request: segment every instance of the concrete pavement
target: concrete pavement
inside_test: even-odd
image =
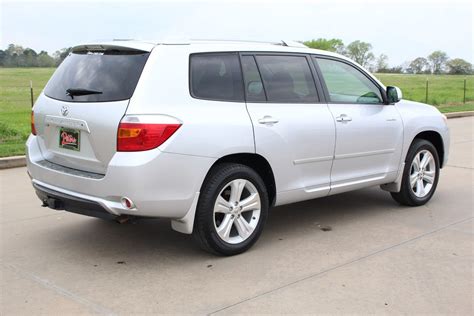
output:
[[[473,117],[448,120],[452,132],[450,161],[443,170],[436,194],[426,206],[415,208],[400,207],[393,202],[389,195],[377,187],[272,209],[265,231],[259,241],[248,253],[228,258],[216,257],[203,252],[194,246],[190,237],[172,231],[168,221],[160,220],[143,221],[136,224],[120,225],[78,215],[41,208],[27,177],[25,168],[0,170],[0,185],[1,257],[0,314],[94,314],[183,313],[203,314],[260,313],[386,313],[393,314],[408,313],[473,314],[474,234],[473,203],[474,183],[473,164]],[[331,230],[321,231],[322,226],[330,226]]]

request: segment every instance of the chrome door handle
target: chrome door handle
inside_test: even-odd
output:
[[[275,124],[279,122],[279,120],[270,116],[267,115],[265,116],[264,117],[259,119],[258,122],[261,124]]]
[[[352,121],[352,118],[348,116],[345,114],[341,114],[340,116],[336,117],[336,121],[339,122],[347,122]]]

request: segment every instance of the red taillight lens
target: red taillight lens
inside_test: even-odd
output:
[[[122,123],[119,124],[117,140],[117,151],[143,151],[153,149],[161,145],[178,130],[181,124],[163,124],[141,123]]]
[[[35,123],[34,118],[34,111],[31,111],[31,133],[34,135],[36,135]]]

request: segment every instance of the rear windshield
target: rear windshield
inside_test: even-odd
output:
[[[85,50],[71,53],[62,63],[57,69],[47,85],[44,92],[49,97],[63,101],[74,102],[100,102],[125,100],[131,98],[148,57],[150,53],[137,50],[129,50],[123,51],[115,49],[110,50],[94,51],[87,51]]]

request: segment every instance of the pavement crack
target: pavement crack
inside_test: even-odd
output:
[[[449,164],[445,166],[450,167],[457,168],[466,169],[473,170],[474,168],[467,167],[461,166],[449,165]]]
[[[7,263],[2,262],[1,264],[5,267],[10,269],[17,273],[24,278],[28,279],[37,283],[43,287],[51,290],[62,296],[70,299],[85,306],[87,308],[101,315],[115,315],[117,314],[106,308],[76,294],[68,290],[57,285],[51,281],[42,278],[24,270],[17,267],[17,266]]]
[[[18,219],[14,220],[9,220],[1,222],[0,223],[1,224],[8,224],[12,223],[21,222],[32,220],[33,220],[46,217],[57,216],[58,214],[65,213],[64,211],[55,211],[58,213],[53,214],[49,214],[45,215],[37,216],[29,218]]]
[[[296,280],[267,291],[261,293],[229,305],[213,311],[208,313],[207,315],[212,315],[249,301],[253,300],[260,297],[273,293],[277,291],[291,286],[313,278],[317,277],[335,270],[341,268],[377,255],[384,252],[394,249],[422,238],[431,235],[440,231],[445,230],[451,227],[465,222],[474,219],[474,216],[473,216],[449,224],[445,226],[429,231],[425,233],[401,242],[379,250],[373,252],[368,254],[361,257],[356,258],[346,262],[323,270],[313,274],[300,278]]]
[[[474,140],[464,140],[462,141],[453,142],[450,144],[461,144],[471,142],[473,142]]]

